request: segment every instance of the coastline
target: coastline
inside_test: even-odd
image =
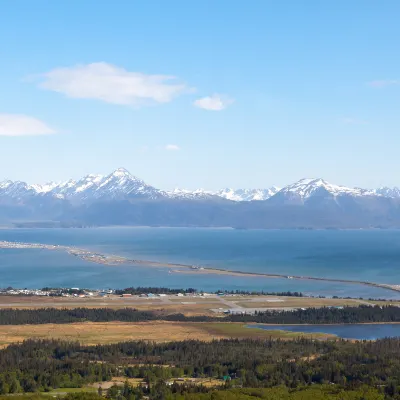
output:
[[[115,265],[123,265],[170,268],[170,273],[197,274],[210,274],[234,276],[272,278],[298,280],[307,280],[332,282],[370,286],[393,291],[400,292],[400,285],[394,285],[365,281],[352,280],[336,278],[327,278],[311,276],[286,275],[282,274],[244,271],[236,271],[219,268],[197,266],[185,264],[162,262],[148,260],[132,259],[115,255],[110,255],[98,253],[92,251],[71,246],[16,242],[0,241],[0,249],[41,249],[63,251],[69,254],[80,258],[85,261],[93,263],[112,266]]]

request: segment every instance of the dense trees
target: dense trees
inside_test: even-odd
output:
[[[374,307],[366,306],[358,307],[328,308],[329,307],[289,311],[270,311],[253,315],[229,315],[223,318],[218,317],[200,316],[187,317],[181,314],[166,315],[148,311],[141,311],[131,308],[120,309],[100,308],[95,309],[91,308],[60,309],[52,308],[30,309],[0,309],[0,325],[35,324],[56,323],[60,324],[67,323],[88,321],[97,322],[117,321],[128,322],[134,322],[158,320],[189,322],[249,322],[279,324],[320,324],[345,323],[400,322],[400,308],[395,306]]]
[[[283,398],[296,400],[310,397],[302,397],[301,390],[319,385],[331,385],[331,391],[338,390],[333,396],[324,393],[313,398],[352,399],[379,399],[384,395],[389,398],[400,399],[400,339],[387,339],[374,342],[320,341],[299,339],[293,341],[255,340],[224,340],[207,343],[198,341],[175,342],[159,344],[143,342],[127,342],[107,345],[85,346],[73,342],[28,340],[19,345],[12,345],[0,351],[0,394],[16,394],[24,392],[47,391],[53,388],[80,387],[88,383],[111,380],[112,376],[141,377],[148,385],[138,389],[125,387],[125,396],[118,387],[110,390],[109,397],[132,400],[141,394],[151,398],[196,399],[254,398],[279,398],[276,391],[262,391],[268,388],[285,388]],[[226,392],[210,396],[209,389],[196,385],[168,384],[166,382],[184,375],[190,377],[221,378],[221,389],[253,388],[245,391],[236,389],[229,391],[231,397],[226,397]],[[351,391],[359,393],[365,385],[374,390],[363,397],[350,395]],[[347,390],[345,396],[337,394],[343,389]],[[222,377],[228,377],[225,384]],[[159,393],[164,393],[164,397],[159,397]]]

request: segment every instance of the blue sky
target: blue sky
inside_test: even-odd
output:
[[[337,184],[367,187],[400,185],[400,121],[399,117],[400,81],[399,23],[400,3],[396,0],[281,1],[183,0],[155,1],[111,0],[93,1],[2,0],[0,26],[0,177],[35,182],[76,178],[88,173],[107,173],[122,166],[151,184],[163,189],[176,187],[217,189],[223,187],[256,187],[281,186],[305,177],[320,177]]]

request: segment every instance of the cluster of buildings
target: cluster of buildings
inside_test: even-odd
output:
[[[13,295],[28,295],[33,296],[31,295],[38,296],[50,296],[52,292],[48,291],[45,291],[37,289],[0,289],[0,294]]]
[[[103,296],[113,294],[115,291],[110,289],[105,291],[101,290],[88,290],[77,288],[56,288],[34,289],[24,289],[7,288],[3,289],[0,289],[0,295],[38,296],[49,296],[72,297],[86,297]]]

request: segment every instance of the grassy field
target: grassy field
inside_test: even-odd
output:
[[[133,298],[110,297],[102,298],[63,298],[47,297],[39,298],[35,296],[0,296],[0,308],[31,309],[51,307],[58,308],[69,308],[69,309],[81,307],[90,308],[110,308],[114,309],[129,308],[159,312],[161,314],[166,314],[183,313],[188,316],[199,315],[216,315],[210,310],[221,307],[228,308],[217,299],[212,298],[207,300],[201,300],[195,301],[189,298],[173,298],[167,301],[161,299]]]
[[[266,308],[289,307],[297,307],[301,308],[306,307],[313,307],[336,306],[360,306],[360,300],[350,299],[342,299],[320,298],[294,297],[275,297],[273,298],[253,298],[252,301],[246,300],[242,300],[236,303],[238,305],[242,307],[251,308]],[[280,301],[273,301],[277,299]]]
[[[210,340],[214,337],[210,333],[200,327],[201,324],[190,324],[159,321],[154,322],[134,323],[111,322],[105,323],[97,323],[87,322],[83,323],[61,324],[23,325],[14,325],[0,326],[0,346],[5,346],[11,343],[20,342],[29,338],[49,338],[78,341],[84,344],[102,344],[133,340],[149,340],[158,342],[171,341],[177,341],[189,339]]]
[[[273,308],[340,306],[352,305],[357,306],[362,303],[356,299],[326,299],[302,297],[268,296],[239,296],[210,296],[206,298],[194,297],[182,297],[170,296],[163,298],[150,298],[128,297],[124,298],[119,296],[75,298],[60,297],[16,296],[0,296],[0,308],[12,308],[27,309],[48,307],[63,308],[75,308],[79,307],[98,308],[103,308],[103,307],[116,309],[129,307],[144,310],[157,311],[161,313],[183,313],[187,315],[215,315],[210,309],[224,309],[233,308],[238,306],[252,308]],[[390,302],[383,302],[387,304]]]
[[[241,323],[202,323],[202,328],[212,336],[235,338],[270,338],[291,339],[300,337],[322,339],[334,338],[336,336],[322,333],[302,333],[276,330],[252,329],[246,328],[246,325]]]
[[[157,342],[176,341],[191,339],[195,339],[207,341],[219,338],[283,338],[288,339],[301,336],[324,339],[331,336],[323,334],[307,334],[250,329],[246,328],[244,324],[238,323],[184,323],[159,321],[139,323],[123,323],[119,322],[101,323],[95,323],[87,322],[83,323],[63,324],[25,325],[0,326],[0,346],[6,346],[12,343],[20,342],[29,338],[49,338],[78,341],[84,344],[103,344],[134,340],[148,340]]]

